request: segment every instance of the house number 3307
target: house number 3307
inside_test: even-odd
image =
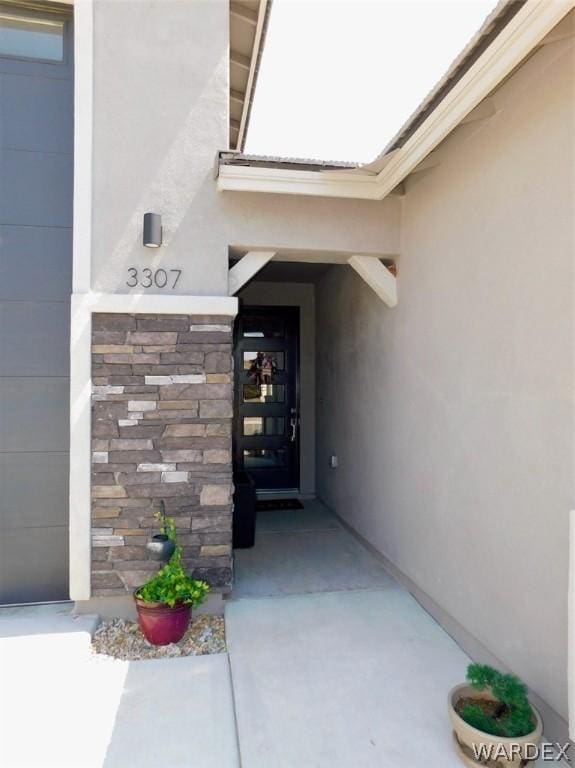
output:
[[[138,286],[145,288],[143,289],[155,287],[162,289],[167,288],[172,291],[176,286],[182,273],[182,269],[170,269],[166,270],[162,268],[154,270],[147,268],[139,269],[135,267],[128,267],[128,274],[129,276],[126,285],[131,288]]]

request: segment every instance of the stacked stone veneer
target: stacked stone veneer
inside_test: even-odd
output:
[[[175,518],[186,563],[195,577],[206,579],[217,592],[231,589],[231,504],[232,482],[231,447],[232,389],[232,318],[216,316],[94,314],[92,331],[92,595],[111,596],[124,594],[143,583],[160,565],[151,559],[145,545],[151,534],[160,532],[153,516],[163,499],[167,514]]]

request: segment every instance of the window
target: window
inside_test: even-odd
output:
[[[249,351],[243,353],[243,360],[244,370],[251,372],[254,371],[263,371],[265,375],[266,369],[284,370],[284,352],[275,352]]]
[[[65,20],[8,12],[0,8],[0,56],[60,63],[64,61],[64,42]]]
[[[284,322],[282,318],[276,317],[246,316],[243,320],[243,329],[242,333],[244,338],[284,338],[285,334]]]
[[[243,384],[243,401],[246,403],[283,403],[285,400],[285,390],[284,385],[268,384]]]
[[[285,421],[284,417],[258,417],[251,416],[243,418],[243,432],[244,436],[283,436],[285,433]]]
[[[283,449],[244,449],[243,453],[244,457],[244,467],[247,469],[273,469],[286,466],[286,451]]]

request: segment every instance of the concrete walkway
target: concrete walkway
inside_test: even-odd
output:
[[[226,608],[226,630],[232,673],[242,768],[462,768],[453,748],[445,701],[450,688],[464,679],[469,658],[404,589],[388,576],[378,559],[371,554],[317,502],[307,504],[304,511],[260,513],[255,548],[236,551],[236,589]]]
[[[90,654],[90,640],[99,618],[71,616],[71,604],[20,608],[0,608],[0,767],[8,768],[254,768],[461,768],[452,748],[446,710],[446,691],[464,677],[468,658],[417,603],[389,577],[379,562],[318,503],[309,503],[303,511],[261,513],[255,548],[236,552],[236,590],[226,605],[226,625],[229,654],[134,662],[116,661]]]
[[[318,501],[307,502],[304,510],[261,512],[258,517],[257,538],[254,548],[235,551],[235,578],[232,600],[248,597],[276,597],[294,594],[312,594],[324,592],[390,588],[396,585],[381,565]]]

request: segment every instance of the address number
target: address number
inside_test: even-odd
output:
[[[172,269],[166,270],[162,268],[155,270],[149,268],[145,268],[141,270],[135,267],[128,267],[129,278],[126,282],[127,286],[132,288],[140,286],[146,289],[154,286],[161,289],[166,288],[173,290],[176,286],[182,273],[182,269]]]

